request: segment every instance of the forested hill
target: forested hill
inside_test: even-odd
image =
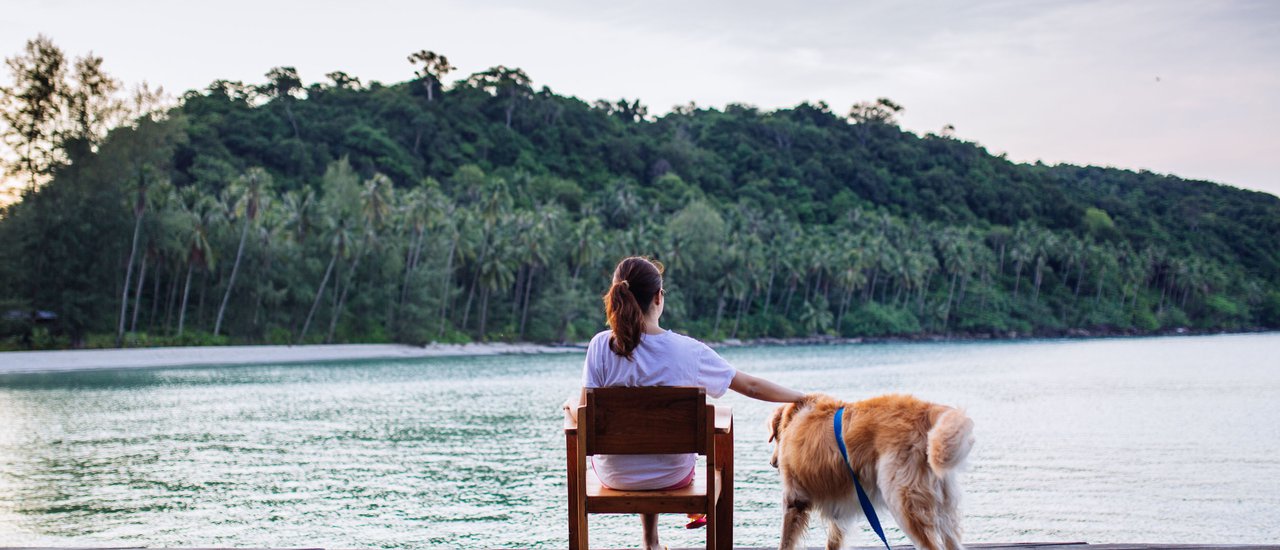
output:
[[[0,290],[8,310],[45,310],[58,315],[52,323],[8,322],[9,346],[111,343],[119,330],[132,343],[492,340],[581,341],[603,326],[599,297],[618,258],[648,254],[666,263],[669,297],[664,324],[706,339],[830,335],[1062,333],[1071,330],[1242,329],[1280,324],[1280,197],[1152,173],[1088,167],[1017,164],[948,135],[917,136],[895,125],[900,107],[885,99],[838,112],[821,103],[767,112],[739,104],[720,110],[688,106],[654,117],[638,102],[588,103],[535,87],[522,71],[498,67],[441,87],[429,62],[416,79],[392,85],[362,83],[340,72],[305,87],[290,68],[274,69],[260,85],[217,81],[205,90],[187,92],[174,109],[120,126],[92,145],[70,139],[50,181],[5,210],[0,225]]]

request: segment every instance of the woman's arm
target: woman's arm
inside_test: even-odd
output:
[[[779,385],[770,381],[738,371],[731,382],[729,388],[734,391],[751,398],[764,401],[781,403],[792,402],[798,402],[804,398],[805,394]]]

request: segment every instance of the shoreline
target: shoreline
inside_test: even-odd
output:
[[[706,342],[712,347],[780,346],[803,345],[836,345],[902,343],[1018,341],[1054,339],[1074,340],[1216,335],[1268,333],[1274,329],[1256,328],[1233,330],[1216,329],[1210,330],[1180,328],[1145,331],[1134,329],[1117,330],[1107,329],[1068,329],[1053,331],[971,333],[967,332],[937,333],[923,333],[889,336],[846,337],[824,336],[781,338],[726,339],[718,342]]]
[[[582,351],[578,346],[557,346],[527,343],[473,343],[469,344],[432,344],[424,346],[401,344],[345,344],[288,346],[280,345],[209,346],[0,352],[0,375],[46,372],[63,372],[120,369],[261,364],[276,364],[378,359],[403,359],[439,357],[559,353]]]
[[[573,344],[489,343],[409,345],[405,344],[364,344],[207,346],[25,351],[0,352],[0,375],[125,369],[326,362],[331,361],[560,353],[582,353],[586,343]],[[1157,331],[1072,329],[1063,331],[1022,333],[925,333],[902,336],[848,338],[827,336],[783,338],[728,339],[706,343],[713,348],[761,346],[844,345],[900,343],[1015,341],[1041,339],[1095,339],[1264,333],[1266,329],[1253,329],[1236,331],[1175,329]]]

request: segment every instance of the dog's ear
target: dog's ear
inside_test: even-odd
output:
[[[769,428],[769,442],[774,442],[778,438],[781,427],[782,420],[785,415],[785,411],[789,408],[795,406],[791,404],[787,404],[776,408],[772,414],[768,422]]]

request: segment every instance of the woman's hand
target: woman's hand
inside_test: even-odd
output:
[[[571,393],[562,405],[562,410],[570,423],[576,425],[577,419],[576,409],[585,403],[585,389],[580,389]]]
[[[567,419],[572,420],[576,420],[573,410],[574,407],[572,407],[569,400],[566,400],[562,405],[562,409]]]

